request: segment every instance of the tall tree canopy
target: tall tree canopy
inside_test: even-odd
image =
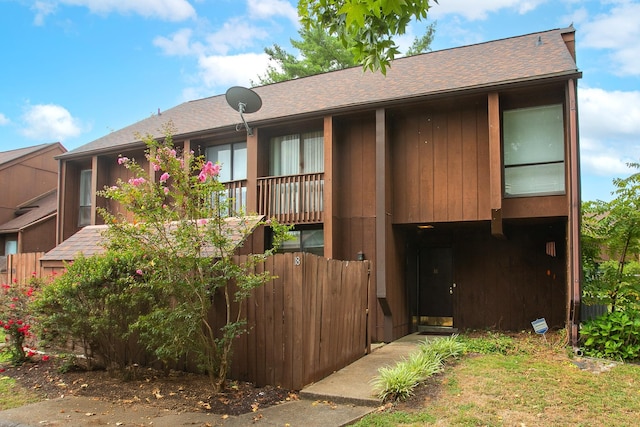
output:
[[[290,39],[292,46],[299,51],[299,56],[290,53],[275,43],[272,47],[265,48],[265,52],[269,55],[271,62],[264,76],[258,76],[258,83],[263,85],[350,67],[358,64],[353,55],[336,36],[330,35],[326,29],[316,27],[308,29],[303,28],[299,30],[300,40]],[[415,38],[411,47],[407,51],[405,55],[410,56],[430,51],[430,47],[435,33],[436,23],[434,22],[427,26],[425,34]]]
[[[362,64],[363,68],[375,71],[380,70],[384,75],[391,60],[400,53],[393,37],[404,34],[407,26],[414,19],[419,20],[426,19],[431,3],[437,3],[437,0],[298,0],[298,11],[304,29],[321,28],[326,28],[329,34],[335,35],[342,44],[352,53],[356,62]]]

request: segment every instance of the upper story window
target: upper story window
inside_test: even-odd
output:
[[[80,172],[80,183],[79,206],[78,226],[83,227],[91,224],[91,191],[92,169],[87,169]]]
[[[221,182],[225,182],[243,180],[247,178],[247,146],[246,142],[238,142],[236,143],[225,144],[208,147],[206,150],[206,158],[214,163],[218,163],[222,166],[219,177]]]
[[[565,194],[565,163],[564,140],[563,109],[561,104],[508,110],[503,112],[504,187],[505,196],[529,196],[561,194]]]
[[[324,172],[324,164],[323,131],[316,131],[306,133],[290,135],[272,138],[270,142],[270,163],[269,172],[271,176],[280,176]]]

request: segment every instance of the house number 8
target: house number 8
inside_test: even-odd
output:
[[[299,256],[295,256],[294,259],[294,265],[297,266],[301,265],[301,258]]]

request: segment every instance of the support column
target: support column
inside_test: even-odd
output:
[[[500,122],[499,93],[490,93],[488,96],[488,114],[489,136],[490,182],[491,231],[494,237],[504,238],[502,215],[502,191],[503,187],[502,176],[501,143]]]
[[[333,129],[333,116],[326,116],[324,119],[324,133],[323,137],[324,147],[324,160],[323,213],[322,212],[324,235],[324,257],[331,259],[335,258],[335,242],[336,236],[334,223],[335,219],[334,174],[334,152]]]
[[[375,184],[376,194],[375,210],[376,214],[375,225],[375,241],[376,245],[375,258],[376,282],[376,295],[384,316],[384,341],[389,342],[393,340],[393,321],[391,308],[387,296],[386,240],[387,220],[387,146],[386,113],[384,108],[376,110],[376,180]]]

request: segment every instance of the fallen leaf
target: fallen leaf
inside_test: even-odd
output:
[[[256,412],[257,411],[259,407],[259,403],[255,402],[251,405],[252,411],[252,412]]]
[[[93,413],[88,412],[90,413],[85,413],[85,416],[94,416],[97,414]]]
[[[225,414],[220,418],[224,419],[228,419],[229,417],[229,415]]]

